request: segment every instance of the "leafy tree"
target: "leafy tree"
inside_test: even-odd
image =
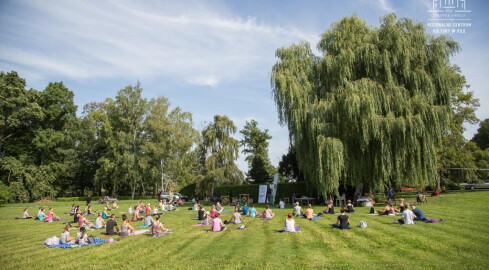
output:
[[[247,121],[244,127],[240,132],[243,136],[243,140],[240,141],[240,146],[244,147],[242,152],[249,155],[244,159],[248,162],[249,170],[247,174],[247,178],[255,183],[265,183],[270,181],[272,176],[276,170],[270,163],[268,155],[268,142],[272,137],[268,134],[268,130],[261,131],[258,127],[258,123],[256,120]]]
[[[286,155],[282,155],[282,159],[279,163],[278,172],[286,178],[286,181],[290,182],[294,181],[296,182],[300,182],[304,181],[304,177],[302,172],[300,171],[296,157],[296,151],[294,146],[290,144],[288,152]]]
[[[277,50],[278,61],[273,67],[271,80],[274,98],[277,106],[281,123],[287,124],[291,139],[295,143],[299,165],[305,176],[322,195],[337,193],[340,183],[356,186],[362,182],[368,190],[383,190],[387,185],[404,186],[416,186],[434,182],[436,178],[436,150],[441,144],[442,133],[448,126],[452,93],[451,89],[460,87],[460,76],[450,65],[449,58],[459,50],[459,45],[447,36],[434,37],[425,33],[423,25],[406,18],[398,20],[393,13],[382,18],[380,28],[371,28],[357,16],[347,17],[336,23],[323,34],[318,47],[323,56],[315,56],[307,42]]]
[[[476,133],[472,139],[472,141],[476,143],[479,147],[479,148],[484,150],[485,149],[489,148],[489,119],[485,119],[485,120],[481,122],[479,128]]]
[[[227,183],[237,184],[242,182],[244,177],[242,171],[238,168],[234,162],[238,158],[239,146],[239,142],[231,136],[236,132],[236,128],[232,121],[226,116],[215,115],[213,120],[202,132],[202,143],[199,149],[199,156],[200,160],[203,164],[203,169],[202,174],[197,184],[198,191],[205,194],[213,194],[215,185]]]
[[[148,178],[155,194],[160,181],[164,183],[162,187],[165,190],[173,189],[177,187],[176,185],[183,186],[193,182],[193,168],[195,160],[195,152],[191,150],[198,140],[198,133],[193,127],[192,117],[191,113],[183,111],[178,107],[169,112],[168,111],[170,104],[164,96],[150,101],[148,105],[149,112],[145,120],[144,128],[145,130],[145,143],[144,148],[145,156],[143,168],[148,174]]]

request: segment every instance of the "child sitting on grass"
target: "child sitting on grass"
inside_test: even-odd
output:
[[[70,224],[66,224],[66,225],[64,229],[62,234],[61,235],[60,240],[61,244],[72,243],[74,243],[75,242],[75,238],[71,237],[69,231],[70,231],[72,226]]]
[[[80,230],[80,232],[78,233],[76,238],[77,240],[78,245],[82,246],[87,245],[88,245],[88,235],[86,233],[86,229],[85,227],[81,227]]]
[[[243,222],[241,215],[239,212],[237,207],[235,207],[235,210],[233,214],[232,215],[231,220],[230,218],[229,223],[238,224],[242,224]]]
[[[219,217],[220,215],[221,214],[217,212],[214,219],[213,219],[211,223],[213,233],[214,232],[218,232],[226,230],[226,226],[225,225]]]
[[[346,212],[351,213],[355,212],[353,205],[350,199],[349,201],[348,199],[347,203],[347,207]]]
[[[349,217],[345,214],[345,210],[343,207],[340,211],[341,214],[338,216],[336,224],[332,224],[333,229],[334,228],[343,230],[344,229],[350,229],[350,222]]]

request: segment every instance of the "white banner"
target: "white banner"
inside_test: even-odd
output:
[[[274,177],[274,180],[272,188],[271,186],[272,191],[272,195],[273,195],[274,202],[278,202],[277,198],[276,197],[277,190],[278,184],[279,175],[277,172]]]
[[[265,203],[266,200],[267,188],[269,186],[265,185],[260,185],[259,188],[259,192],[258,203]]]

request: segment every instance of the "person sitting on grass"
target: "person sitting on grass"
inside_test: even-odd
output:
[[[213,205],[212,204],[211,209],[209,213],[211,218],[214,218],[216,213],[217,213],[215,205]]]
[[[395,209],[395,212],[398,213],[403,213],[405,209],[404,200],[405,199],[401,198],[400,201],[398,208]]]
[[[128,210],[128,214],[132,216],[132,215],[134,211],[131,205],[129,205]]]
[[[212,229],[213,232],[217,232],[226,230],[226,226],[225,225],[219,217],[220,215],[220,213],[216,213],[216,215],[214,219],[213,219],[211,223]]]
[[[413,204],[411,206],[413,212],[415,216],[415,220],[418,220],[424,222],[429,222],[432,220],[427,218],[422,210],[418,208]]]
[[[257,214],[256,207],[255,209],[254,204],[252,204],[250,210],[249,208],[248,216],[251,217],[256,217],[256,212]]]
[[[157,237],[164,235],[164,234],[169,232],[169,230],[165,228],[161,222],[160,221],[160,215],[156,216],[155,220],[152,225],[152,236]]]
[[[143,218],[139,216],[140,212],[135,209],[135,210],[132,215],[132,221],[136,222],[139,221],[143,220]]]
[[[33,217],[31,216],[30,216],[28,212],[28,208],[25,208],[23,212],[22,219],[30,219]]]
[[[88,245],[88,235],[86,233],[86,228],[84,227],[80,227],[80,233],[79,231],[76,238],[78,245],[82,246],[87,245]]]
[[[414,224],[414,220],[415,216],[413,212],[409,209],[409,205],[407,202],[405,205],[406,209],[402,212],[402,218],[398,220],[398,222],[399,224],[410,225]]]
[[[88,204],[86,210],[87,211],[87,215],[93,215],[91,207],[91,204]]]
[[[195,211],[199,211],[199,207],[200,208],[197,202],[196,201],[193,205],[193,208],[190,210]]]
[[[302,209],[300,205],[299,206],[299,202],[295,202],[295,205],[293,209],[294,209],[294,216],[302,216],[305,214],[302,211]]]
[[[47,222],[58,221],[62,218],[60,218],[56,215],[55,215],[53,211],[53,207],[50,207],[46,218],[42,221]]]
[[[151,226],[154,220],[153,219],[152,215],[149,213],[147,213],[144,219],[144,226],[147,227]]]
[[[349,201],[348,199],[347,204],[347,209],[345,210],[346,212],[351,213],[355,212],[354,207],[350,199]]]
[[[72,226],[70,224],[66,224],[62,234],[61,233],[60,242],[62,244],[71,243],[75,243],[75,238],[71,237],[69,231],[70,231]]]
[[[87,219],[86,218],[84,214],[85,213],[80,213],[80,218],[79,216],[78,224],[79,228],[83,227],[87,227],[90,228],[94,226],[92,222],[91,222]]]
[[[112,214],[106,224],[106,234],[109,235],[114,235],[118,234],[119,230],[118,225],[117,227],[117,223],[115,220],[115,216],[116,215]],[[115,229],[116,231],[113,230]]]
[[[284,199],[280,199],[278,207],[280,209],[284,209],[285,205],[284,201],[282,200]]]
[[[262,218],[268,219],[272,219],[274,216],[275,215],[272,210],[271,210],[269,205],[267,204],[264,211],[262,213]]]
[[[312,220],[316,220],[321,219],[321,213],[319,213],[315,218],[314,216],[312,206],[311,204],[308,204],[308,207],[305,212],[304,217],[312,221]]]
[[[217,202],[216,205],[216,211],[220,214],[222,214],[224,210],[224,207],[219,203],[221,202]]]
[[[378,210],[378,214],[381,215],[388,215],[393,214],[394,210],[390,205],[389,202],[385,202],[385,206],[382,210]]]
[[[241,206],[239,201],[236,202],[235,210],[236,212],[236,208],[238,212],[241,212],[242,211]]]
[[[107,206],[105,206],[103,212],[102,213],[102,217],[103,219],[107,219],[108,218],[108,214],[107,211],[108,210]]]
[[[41,207],[38,212],[37,217],[38,220],[40,221],[44,221],[44,220],[46,217],[46,215],[44,211],[45,211],[43,207]]]
[[[343,230],[344,229],[350,229],[350,222],[349,218],[345,213],[345,209],[343,208],[340,209],[340,214],[337,218],[337,220],[336,224],[332,224],[333,229],[334,228]]]
[[[81,215],[80,209],[78,207],[74,216],[73,223],[78,223],[79,219]]]
[[[98,213],[98,216],[95,221],[95,229],[100,229],[105,228],[106,224],[103,218],[102,219],[102,214],[100,213]]]
[[[201,205],[199,206],[198,215],[198,220],[203,220],[207,219],[207,214],[206,210],[205,210],[203,205]]]
[[[285,219],[284,224],[285,226],[283,230],[279,231],[280,232],[298,232],[301,226],[296,226],[295,220],[291,217],[293,217],[293,214],[292,213],[288,213],[287,217],[289,218]]]
[[[113,201],[112,205],[112,209],[118,209],[119,208],[117,202],[118,201]]]
[[[125,214],[122,215],[122,220],[121,229],[119,235],[122,236],[129,236],[135,232],[134,228],[129,224],[130,222]]]
[[[242,208],[242,212],[244,216],[248,215],[249,207],[247,203],[245,202],[244,206]]]
[[[334,209],[333,200],[330,200],[328,203],[327,208],[322,212],[325,214],[334,214]]]
[[[107,201],[105,206],[107,211],[113,210],[109,207],[109,202]]]
[[[158,211],[158,207],[155,205],[153,209],[153,211],[152,215],[155,216],[163,214],[163,213]]]
[[[229,223],[238,224],[242,224],[243,222],[241,215],[236,207],[235,210],[233,214],[232,215],[231,220],[230,218]]]
[[[146,214],[151,212],[150,203],[148,203],[145,208],[144,213]]]
[[[76,205],[74,204],[72,204],[72,209],[71,207],[70,215],[75,215],[77,211],[76,212],[77,208],[76,210]]]

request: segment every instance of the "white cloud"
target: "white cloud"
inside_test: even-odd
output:
[[[242,18],[229,11],[197,3],[190,8],[182,3],[171,2],[171,7],[168,3],[123,1],[111,2],[77,2],[61,1],[52,2],[48,5],[43,2],[24,2],[32,13],[33,17],[4,16],[3,21],[18,31],[8,31],[6,27],[0,28],[0,34],[10,40],[20,40],[24,46],[19,46],[13,42],[3,45],[0,51],[0,62],[7,62],[17,66],[23,66],[42,75],[59,75],[77,79],[92,77],[110,78],[115,77],[125,77],[142,79],[153,76],[168,76],[191,84],[215,86],[219,83],[239,80],[243,76],[257,75],[265,77],[273,63],[275,49],[304,39],[314,42],[318,39],[317,35],[306,33],[298,29],[267,25],[259,22],[253,17]]]
[[[386,12],[395,12],[395,11],[393,7],[389,1],[390,0],[378,0],[378,4],[383,11]]]

